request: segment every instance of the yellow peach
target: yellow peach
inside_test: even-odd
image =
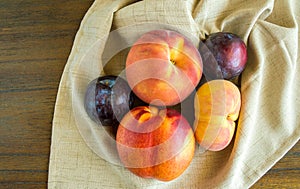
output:
[[[231,82],[227,80],[212,80],[204,84],[197,90],[194,101],[195,113],[194,130],[195,128],[195,138],[198,143],[204,148],[211,151],[218,151],[223,149],[228,146],[233,137],[235,129],[236,124],[235,122],[239,115],[241,104],[241,97],[239,89]]]

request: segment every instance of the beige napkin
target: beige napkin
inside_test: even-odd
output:
[[[199,1],[187,0],[162,0],[158,1],[148,0],[134,2],[127,0],[96,0],[85,16],[77,33],[72,50],[62,76],[57,97],[53,122],[52,140],[49,169],[48,188],[170,188],[248,188],[254,183],[276,163],[300,138],[300,95],[299,38],[299,13],[300,5],[299,1],[273,0],[262,1],[258,0],[250,1],[234,0],[230,1],[204,0]],[[139,24],[146,24],[157,27],[161,25],[176,28],[197,37],[195,43],[206,34],[219,31],[228,31],[238,34],[247,44],[249,57],[247,67],[241,79],[242,107],[235,138],[225,150],[218,152],[210,152],[200,153],[198,149],[190,166],[180,177],[170,182],[162,182],[150,179],[144,179],[137,177],[121,166],[106,160],[114,151],[113,147],[105,143],[99,144],[93,139],[102,134],[104,130],[94,129],[93,123],[87,123],[87,128],[83,126],[87,116],[82,108],[82,99],[87,82],[104,73],[101,56],[103,54],[110,31],[123,28],[127,31],[139,31]],[[124,67],[124,53],[120,53],[113,62],[105,67],[105,73],[119,73]],[[99,145],[107,145],[107,148],[98,149]],[[107,157],[103,157],[100,153],[108,153]]]

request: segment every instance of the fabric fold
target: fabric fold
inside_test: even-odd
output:
[[[247,188],[253,184],[275,164],[300,139],[300,99],[298,95],[300,91],[298,84],[300,80],[299,71],[299,13],[300,4],[296,1],[273,0],[263,1],[221,1],[170,0],[154,1],[148,0],[140,1],[120,0],[114,1],[96,0],[86,14],[75,37],[73,47],[63,72],[57,96],[54,113],[49,166],[48,188],[143,188],[147,189],[158,188]],[[94,139],[105,132],[94,126],[92,122],[87,122],[87,127],[77,125],[88,118],[82,107],[82,98],[87,82],[102,74],[122,72],[127,51],[124,47],[113,57],[107,66],[103,57],[109,50],[110,34],[115,31],[121,41],[128,33],[142,32],[156,27],[170,28],[181,31],[193,40],[196,44],[208,34],[220,31],[226,31],[238,34],[247,43],[248,53],[248,58],[247,66],[241,77],[242,108],[234,139],[227,148],[219,152],[203,152],[197,149],[193,161],[183,175],[171,182],[160,182],[155,180],[139,178],[120,165],[100,155],[102,151],[96,148],[100,146],[105,151],[106,144]],[[124,40],[128,46],[134,38]],[[107,149],[110,154],[114,150]]]

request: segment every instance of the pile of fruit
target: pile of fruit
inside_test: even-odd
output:
[[[134,44],[127,55],[126,64],[126,79],[119,76],[105,76],[97,78],[88,84],[85,100],[85,108],[89,116],[101,126],[110,126],[114,128],[119,158],[126,168],[136,175],[145,178],[153,178],[163,181],[170,181],[181,175],[190,164],[194,156],[196,144],[207,150],[216,151],[224,149],[230,142],[234,134],[236,122],[238,118],[241,104],[241,97],[239,89],[231,80],[241,74],[245,67],[247,59],[246,45],[236,34],[221,32],[211,34],[205,39],[204,43],[200,43],[198,48],[184,36],[174,31],[166,30],[155,30],[143,34]],[[172,108],[187,99],[193,97],[193,105],[194,119],[191,124],[181,112]],[[203,58],[203,47],[207,48],[214,58],[216,63]],[[143,101],[144,105],[134,106],[136,100]]]

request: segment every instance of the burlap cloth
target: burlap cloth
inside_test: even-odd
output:
[[[262,176],[300,139],[300,104],[299,29],[299,18],[300,2],[295,0],[264,0],[244,1],[238,0],[228,1],[206,0],[199,1],[188,0],[184,1],[164,0],[157,1],[149,0],[135,2],[128,0],[96,0],[85,16],[77,33],[72,50],[62,76],[57,97],[54,114],[48,185],[49,188],[181,188],[248,188]],[[78,129],[74,107],[74,94],[83,92],[75,89],[81,78],[86,81],[94,79],[102,70],[101,61],[95,64],[89,63],[96,59],[100,60],[105,44],[106,38],[111,30],[140,23],[161,23],[176,27],[195,35],[199,39],[210,33],[220,31],[228,31],[238,34],[247,44],[249,57],[247,66],[241,77],[242,108],[234,140],[224,151],[215,152],[196,153],[191,165],[178,179],[167,183],[137,177],[121,166],[115,165],[98,156],[80,133]],[[107,69],[113,73],[115,69],[120,69],[120,65],[112,65]],[[91,46],[97,54],[88,55]]]

